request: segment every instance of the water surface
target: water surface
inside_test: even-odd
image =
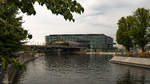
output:
[[[129,84],[124,81],[130,81],[135,82],[130,84],[134,84],[150,84],[150,69],[148,69],[133,67],[123,65],[113,64],[112,64],[108,61],[113,57],[109,55],[55,55],[47,54],[44,56],[40,57],[37,59],[27,64],[27,71],[22,73],[16,81],[15,79],[15,84]]]

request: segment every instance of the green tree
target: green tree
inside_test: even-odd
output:
[[[131,35],[133,38],[133,39],[138,46],[138,47],[142,49],[142,51],[145,51],[145,48],[144,48],[146,44],[150,41],[150,28],[149,30],[150,26],[150,13],[149,9],[142,8],[138,8],[134,13],[133,17],[135,17],[134,24],[132,25],[133,27],[131,31]]]
[[[84,8],[75,0],[2,0],[0,1],[1,3],[5,2],[11,5],[11,4],[15,6],[15,7],[20,9],[23,13],[27,13],[29,15],[33,15],[31,14],[35,15],[36,13],[36,12],[33,5],[37,2],[38,3],[40,3],[38,4],[42,6],[44,5],[46,6],[48,10],[49,10],[54,14],[58,15],[59,14],[63,16],[65,20],[74,21],[72,13],[76,13],[80,14],[84,12]]]
[[[134,47],[133,46],[132,40],[130,36],[129,32],[131,28],[130,26],[131,26],[130,22],[129,21],[131,17],[131,16],[126,18],[122,17],[118,22],[118,28],[116,36],[116,41],[119,42],[117,43],[122,45],[127,49],[125,50],[130,51],[130,48]]]
[[[73,14],[73,13],[77,13],[80,14],[84,12],[84,10],[82,6],[75,0],[0,0],[0,62],[2,62],[3,66],[4,67],[5,67],[9,64],[14,64],[19,68],[24,65],[16,61],[17,55],[16,57],[16,52],[17,52],[25,48],[24,44],[23,46],[25,40],[27,39],[31,39],[32,37],[32,35],[28,34],[28,31],[23,29],[22,26],[22,17],[16,17],[17,13],[18,15],[18,10],[20,10],[28,15],[35,15],[36,13],[35,8],[34,10],[34,5],[36,2],[40,4],[41,6],[45,5],[49,11],[50,10],[53,14],[57,15],[61,15],[63,16],[65,20],[74,21]]]
[[[20,68],[20,66],[24,66],[22,64],[16,61],[16,52],[17,52],[25,48],[24,43],[23,41],[29,38],[30,40],[32,37],[29,33],[28,35],[28,31],[23,29],[22,26],[22,17],[16,17],[16,16],[18,13],[18,9],[13,5],[12,5],[5,3],[0,3],[0,60],[2,63],[4,69],[8,64],[15,64],[17,68]]]
[[[116,36],[117,40],[118,43],[121,44],[126,47],[127,50],[129,51],[131,47],[135,47],[135,48],[137,47],[142,49],[142,51],[145,51],[144,46],[145,48],[145,46],[150,40],[150,13],[149,9],[142,8],[138,8],[134,13],[132,16],[127,16],[127,18],[122,17],[118,22],[118,28]]]

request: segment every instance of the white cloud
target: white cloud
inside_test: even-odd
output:
[[[28,16],[24,15],[24,18],[23,18],[25,22],[23,25],[29,32],[33,34],[33,38],[32,41],[39,42],[44,42],[44,36],[46,35],[53,34],[57,34],[68,33],[66,34],[73,33],[103,33],[112,37],[115,38],[115,34],[117,29],[117,22],[122,16],[126,16],[131,14],[139,7],[141,7],[150,8],[150,4],[149,6],[150,0],[78,0],[83,6],[85,9],[85,10],[84,14],[80,15],[74,14],[75,16],[76,21],[75,23],[67,21],[64,20],[62,16],[58,15],[60,16],[53,15],[50,11],[48,11],[46,7],[42,7],[37,4],[35,4],[35,6],[37,13],[35,16]]]

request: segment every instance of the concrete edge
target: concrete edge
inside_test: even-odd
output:
[[[132,66],[137,67],[146,68],[150,69],[150,65],[146,64],[144,64],[140,63],[140,60],[139,63],[135,63],[133,62],[135,61],[124,62],[126,61],[116,59],[112,59],[115,57],[116,58],[120,56],[115,56],[108,62],[112,63],[119,64]],[[130,57],[131,59],[134,58],[135,59],[137,57]],[[123,58],[127,58],[129,57],[125,57]],[[139,57],[138,59],[140,59]],[[146,57],[145,59],[147,59]],[[143,58],[142,57],[142,59],[143,59]],[[150,62],[150,61],[149,60],[149,62]]]
[[[9,66],[5,72],[4,74],[3,81],[2,80],[3,84],[12,84],[14,81],[14,77],[15,79],[16,75],[19,71],[15,69],[13,65],[9,65]],[[26,64],[31,61],[39,57],[39,56],[36,55],[32,55],[31,58],[27,58],[27,59],[21,62],[24,64]],[[12,72],[14,73],[9,73],[10,70],[14,71]],[[14,69],[9,69],[9,67],[13,68]]]

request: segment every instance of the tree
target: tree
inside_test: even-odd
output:
[[[16,65],[17,68],[19,68],[24,65],[16,61],[17,55],[16,57],[16,52],[17,52],[25,48],[24,43],[23,41],[29,38],[30,40],[32,37],[29,33],[28,35],[28,31],[23,29],[22,26],[22,17],[16,17],[16,16],[18,13],[18,9],[13,5],[12,5],[5,3],[0,3],[0,57],[1,55],[0,60],[2,63],[4,69],[8,64],[12,64]],[[24,66],[23,68],[25,68]]]
[[[136,45],[137,46],[143,50],[141,51],[145,51],[144,46],[145,48],[145,46],[150,40],[150,14],[149,9],[142,8],[138,8],[134,13],[132,16],[127,16],[127,18],[122,17],[118,22],[118,28],[116,38],[117,38],[117,42],[120,44],[121,44],[126,47],[127,51],[128,50],[132,47],[135,47],[136,49]]]
[[[149,9],[142,8],[138,8],[134,13],[133,17],[135,17],[134,24],[133,23],[134,28],[132,28],[131,33],[131,34],[133,38],[133,39],[138,46],[138,47],[142,49],[142,51],[145,51],[145,48],[144,48],[146,44],[150,41],[150,28],[149,30],[150,26],[150,13]]]
[[[126,18],[122,17],[118,22],[118,28],[116,36],[116,42],[117,40],[118,44],[121,44],[127,49],[125,50],[130,51],[130,48],[134,47],[133,46],[132,40],[129,34],[130,29],[131,27],[129,26],[131,26],[129,22],[128,22],[130,19],[130,17]]]
[[[76,13],[80,14],[84,12],[84,8],[75,0],[0,0],[1,3],[5,2],[9,4],[9,5],[13,5],[17,8],[21,10],[23,13],[27,13],[29,15],[33,15],[31,14],[35,15],[36,13],[36,12],[33,5],[37,2],[38,3],[42,6],[45,5],[47,8],[49,10],[54,14],[58,15],[59,14],[63,16],[64,16],[64,18],[65,20],[74,21],[72,13]]]
[[[17,52],[25,48],[24,43],[23,41],[27,39],[31,39],[32,37],[32,35],[28,34],[28,31],[23,29],[22,26],[22,17],[16,17],[17,13],[18,15],[18,10],[20,10],[24,13],[26,13],[29,15],[35,15],[36,13],[36,12],[33,5],[37,2],[38,3],[42,6],[44,5],[46,6],[48,10],[50,10],[53,14],[65,16],[64,17],[65,20],[74,21],[73,14],[73,13],[77,13],[80,14],[84,12],[84,10],[82,6],[75,0],[0,0],[0,63],[1,61],[4,68],[9,64],[13,64],[17,66],[17,68],[19,68],[24,65],[16,61],[17,55],[16,57],[16,52]]]

